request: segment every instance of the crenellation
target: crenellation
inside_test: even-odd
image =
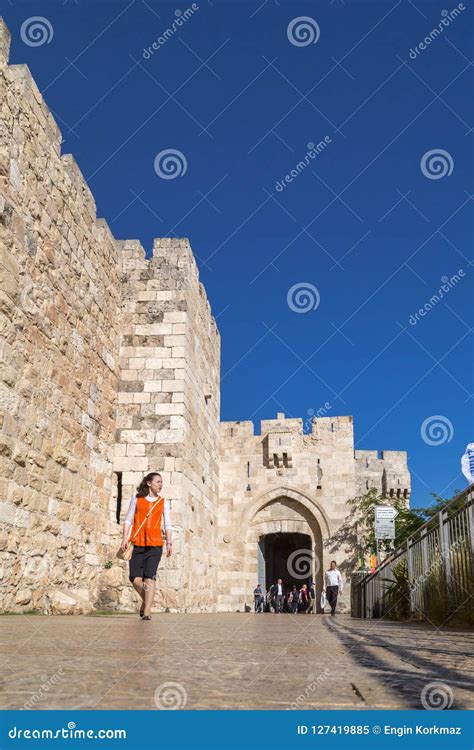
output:
[[[354,455],[357,467],[358,492],[359,496],[371,489],[376,489],[379,493],[389,497],[401,497],[409,501],[410,493],[410,476],[407,464],[407,455],[405,451],[382,451],[379,458],[378,451],[361,451],[357,450]]]
[[[262,436],[270,432],[272,432],[278,429],[296,434],[303,435],[303,420],[300,418],[286,419],[279,414],[276,420],[262,420],[260,424],[260,432]]]
[[[11,36],[10,32],[3,19],[0,16],[0,68],[4,68],[8,65],[11,41]]]
[[[22,64],[8,66],[4,71],[12,87],[12,93],[16,95],[14,104],[22,107],[22,102],[31,106],[30,117],[30,134],[35,131],[41,140],[54,150],[56,154],[60,155],[62,139],[62,133],[53,116],[47,106],[27,65]],[[28,145],[28,133],[25,138],[21,137],[21,141]],[[21,128],[17,127],[16,133],[19,134]]]
[[[254,423],[251,421],[229,421],[220,423],[220,431],[222,438],[254,437]]]

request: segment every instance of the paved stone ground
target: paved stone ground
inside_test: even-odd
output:
[[[79,617],[0,616],[0,652],[3,665],[0,708],[77,709],[152,709],[175,706],[190,709],[311,709],[422,708],[421,691],[432,682],[442,683],[437,696],[452,696],[452,708],[472,708],[473,666],[468,654],[472,653],[472,634],[458,631],[436,631],[431,626],[355,620],[347,616],[251,614],[157,614],[150,623],[131,615]],[[428,700],[436,700],[436,690],[429,689]]]

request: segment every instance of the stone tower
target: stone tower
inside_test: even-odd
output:
[[[174,553],[160,577],[160,587],[164,605],[181,610],[214,608],[216,602],[217,548],[218,456],[220,397],[220,339],[188,240],[155,240],[152,260],[147,260],[138,242],[120,242],[123,267],[123,309],[120,341],[117,422],[114,469],[119,480],[126,509],[131,494],[144,474],[152,470],[160,471],[171,507],[174,532]]]

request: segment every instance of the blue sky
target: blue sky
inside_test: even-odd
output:
[[[196,5],[137,0],[2,2],[1,11],[12,33],[11,63],[27,63],[64,133],[63,152],[73,152],[96,197],[99,216],[105,217],[117,238],[139,238],[149,253],[154,236],[189,236],[222,338],[222,420],[261,420],[281,412],[307,420],[327,403],[326,416],[353,414],[358,449],[408,450],[413,487],[412,505],[427,505],[432,491],[447,497],[467,484],[460,472],[460,458],[472,436],[472,386],[472,128],[471,5],[419,0],[284,2],[201,0]],[[32,47],[24,21],[41,15],[50,40]],[[172,180],[161,178],[159,153],[171,149],[180,152]],[[455,273],[444,294],[422,316],[414,317]],[[308,157],[308,144],[326,143],[314,158]],[[173,29],[159,48],[144,54],[168,29]],[[435,29],[443,28],[422,48],[418,45]],[[299,285],[310,291],[299,299]]]

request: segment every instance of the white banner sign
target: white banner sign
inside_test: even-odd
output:
[[[474,442],[467,445],[464,455],[462,456],[461,463],[462,472],[470,484],[474,484]]]

